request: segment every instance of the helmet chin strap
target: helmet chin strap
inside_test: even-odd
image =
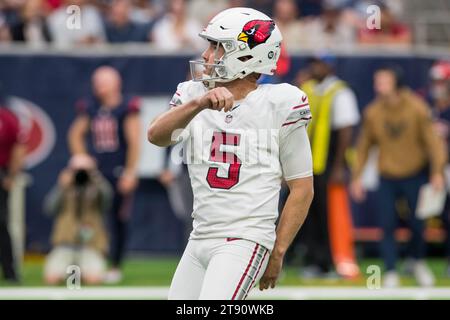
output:
[[[216,87],[215,86],[216,81],[214,80],[204,80],[203,83],[208,89],[212,89]]]
[[[233,77],[229,79],[221,78],[217,72],[214,68],[211,70],[211,74],[209,75],[210,79],[206,78],[202,80],[205,85],[208,89],[212,89],[216,87],[216,83],[225,83],[233,81],[238,79],[242,79],[251,74],[250,69],[251,65],[255,65],[259,62],[255,61],[245,67],[241,72],[237,74]],[[214,61],[217,63],[219,60]]]

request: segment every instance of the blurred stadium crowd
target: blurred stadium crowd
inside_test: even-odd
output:
[[[201,49],[197,32],[216,13],[228,7],[245,6],[257,9],[273,17],[283,33],[285,46],[290,50],[318,47],[347,48],[362,45],[388,44],[392,46],[406,46],[423,39],[423,28],[413,28],[415,15],[424,5],[419,1],[390,0],[388,1],[346,0],[170,0],[166,1],[160,0],[1,0],[0,5],[0,42],[24,42],[36,45],[51,43],[58,46],[86,45],[100,43],[151,42],[157,48],[170,51],[175,51],[181,48]],[[81,22],[82,28],[76,32],[69,32],[65,27],[67,13],[75,13],[72,9],[66,12],[69,5],[77,5],[82,9]],[[367,15],[374,12],[366,9],[370,5],[377,5],[381,11],[381,29],[368,30],[366,26]],[[435,14],[434,24],[438,24],[439,20]],[[435,13],[442,13],[438,6]]]
[[[418,94],[406,86],[403,71],[394,65],[388,65],[367,76],[374,84],[374,99],[369,105],[371,112],[360,112],[365,106],[359,105],[355,93],[336,71],[336,56],[331,53],[316,55],[300,70],[294,70],[296,76],[292,82],[309,94],[313,116],[310,137],[326,134],[327,144],[313,145],[314,162],[323,165],[314,169],[316,190],[312,212],[294,245],[288,262],[294,261],[299,251],[303,257],[302,277],[308,278],[341,276],[350,278],[358,275],[350,221],[348,215],[347,188],[356,201],[363,201],[365,194],[361,181],[370,148],[375,145],[380,148],[380,191],[376,202],[382,203],[379,225],[384,232],[380,252],[385,265],[387,286],[399,286],[399,279],[395,269],[397,258],[395,230],[395,211],[404,211],[396,196],[406,197],[410,212],[415,212],[420,187],[429,180],[436,190],[445,188],[444,173],[447,163],[450,135],[450,61],[436,61],[427,73],[430,86]],[[419,44],[443,44],[448,49],[450,34],[435,29],[429,38],[413,19],[425,1],[389,0],[189,0],[0,0],[0,47],[12,43],[25,43],[36,47],[50,45],[66,48],[92,47],[99,44],[148,43],[155,49],[175,53],[184,50],[199,52],[206,46],[197,34],[211,17],[223,9],[234,6],[246,6],[260,10],[273,17],[283,33],[285,50],[279,62],[276,76],[270,79],[262,78],[262,82],[279,82],[291,69],[289,53],[304,49],[320,49],[333,50],[384,46],[406,48]],[[71,159],[45,201],[46,210],[56,221],[52,234],[53,249],[48,256],[44,270],[46,283],[53,284],[60,282],[66,275],[66,267],[75,261],[87,271],[87,283],[119,282],[127,235],[125,231],[131,196],[137,186],[136,165],[138,150],[129,151],[139,138],[139,128],[133,120],[139,112],[139,100],[122,93],[122,78],[115,68],[101,67],[92,74],[92,99],[77,104],[78,114],[70,129],[59,134],[68,136]],[[435,278],[423,260],[426,256],[423,221],[410,216],[409,226],[412,231],[411,247],[406,255],[411,258],[410,271],[422,286],[432,286]],[[6,209],[2,207],[0,225],[2,264],[5,277],[14,281],[18,278],[14,271],[7,229]],[[0,141],[12,153],[14,143],[21,144],[23,139],[12,116],[3,110],[5,119],[12,123],[10,132],[15,138]],[[15,175],[20,168],[9,169],[8,160],[20,162],[12,156],[0,160],[0,181],[4,190],[9,190],[8,171]],[[69,5],[81,7],[81,30],[69,30],[66,26]],[[381,24],[379,29],[367,29],[368,6],[374,4],[381,8]],[[159,175],[159,183],[168,188],[176,179],[168,169]],[[109,231],[100,216],[112,209],[114,217]],[[189,182],[183,165],[184,181],[180,183],[181,192],[189,198]],[[95,159],[78,156],[87,152],[86,136],[98,153],[90,154]],[[444,228],[448,229],[449,199],[441,216]],[[335,203],[337,220],[330,219],[327,203]],[[110,135],[113,130],[120,130],[119,148]],[[111,270],[105,275],[108,246]],[[450,242],[442,255],[450,260]],[[323,132],[313,123],[320,120],[325,128]],[[443,8],[449,13],[450,3],[442,1]],[[320,115],[314,113],[314,108],[328,110]],[[1,191],[2,201],[6,202],[6,192]],[[285,186],[282,190],[282,200],[287,191]],[[123,166],[122,171],[116,172],[116,166]],[[353,169],[353,175],[349,173],[349,163]],[[384,127],[377,120],[386,120]],[[74,230],[73,224],[79,224],[79,229]],[[339,186],[331,192],[329,186]],[[443,17],[442,26],[449,22]],[[412,113],[406,107],[416,108]],[[450,267],[446,272],[450,278]],[[88,120],[96,125],[90,126]]]

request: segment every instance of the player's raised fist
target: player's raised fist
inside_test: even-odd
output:
[[[226,112],[230,110],[233,106],[234,101],[234,97],[232,93],[226,88],[222,87],[218,87],[211,90],[204,94],[199,100],[199,106],[219,111],[223,109]]]

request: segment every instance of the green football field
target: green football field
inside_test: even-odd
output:
[[[176,268],[179,257],[147,257],[145,258],[130,258],[125,261],[123,273],[124,273],[123,281],[115,286],[169,286],[173,274]],[[381,265],[381,261],[376,259],[367,259],[360,262],[361,277],[353,280],[339,279],[320,279],[302,280],[299,276],[300,268],[295,266],[284,266],[284,271],[279,283],[282,286],[340,286],[366,286],[366,281],[370,274],[366,272],[369,265]],[[43,258],[36,258],[27,259],[23,266],[22,275],[22,286],[43,286],[44,284],[42,280]],[[429,259],[428,263],[437,278],[437,286],[443,287],[447,286],[450,287],[450,278],[445,276],[446,262],[441,259]],[[415,286],[416,284],[413,278],[405,276],[402,279],[402,285],[409,286]],[[4,286],[7,284],[2,280],[0,280],[0,286]],[[399,271],[401,271],[401,265],[399,265]]]

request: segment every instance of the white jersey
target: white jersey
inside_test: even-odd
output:
[[[193,214],[193,229],[190,239],[221,238],[241,238],[257,242],[272,251],[275,239],[275,223],[278,217],[279,194],[282,178],[288,180],[312,176],[312,163],[310,147],[306,132],[306,126],[311,118],[306,94],[296,87],[286,84],[264,84],[248,94],[246,98],[240,101],[236,101],[231,111],[227,112],[208,109],[202,111],[193,118],[182,135],[194,197]],[[187,102],[204,94],[207,90],[201,82],[188,81],[180,84],[170,104],[174,107]]]

